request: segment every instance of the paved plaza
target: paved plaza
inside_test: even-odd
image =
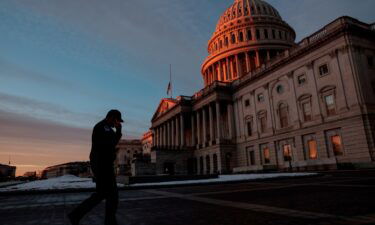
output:
[[[312,224],[375,224],[375,171],[359,171],[355,172],[338,172],[326,173],[322,176],[318,177],[283,179],[232,184],[222,184],[169,188],[134,190],[120,190],[120,201],[118,213],[119,225],[146,225],[150,224],[171,225],[185,224],[224,225],[269,224],[281,225],[292,224],[303,225]],[[48,194],[0,196],[0,225],[68,225],[66,214],[78,203],[90,195],[90,193],[63,193],[59,194]],[[102,203],[83,219],[81,224],[86,225],[104,224],[104,204]]]

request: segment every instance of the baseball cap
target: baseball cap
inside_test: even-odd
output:
[[[113,117],[117,119],[121,122],[124,122],[122,118],[121,113],[119,110],[113,109],[111,110],[107,113],[107,114],[106,118]]]

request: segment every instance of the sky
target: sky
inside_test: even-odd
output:
[[[17,176],[27,171],[41,170],[47,166],[73,161],[88,160],[92,127],[104,117],[108,110],[115,108],[122,112],[125,122],[123,129],[124,138],[139,138],[150,126],[150,121],[161,99],[167,97],[166,90],[169,80],[169,65],[172,64],[173,84],[173,95],[191,95],[203,88],[203,83],[200,73],[200,66],[207,54],[206,46],[220,15],[234,0],[35,0],[0,0],[0,163],[7,164],[10,157],[12,165],[17,165]],[[375,0],[268,0],[280,13],[284,20],[294,28],[297,34],[297,41],[313,33],[338,17],[347,15],[368,23],[375,23]]]

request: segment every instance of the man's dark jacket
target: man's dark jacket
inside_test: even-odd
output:
[[[90,159],[91,167],[94,173],[94,174],[104,170],[113,170],[113,164],[116,158],[116,147],[122,135],[121,129],[116,129],[116,133],[106,121],[107,120],[103,120],[94,126],[92,137],[92,147],[90,155]]]

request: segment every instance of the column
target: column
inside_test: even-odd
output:
[[[175,138],[176,140],[175,135],[176,135],[175,128],[175,120],[173,117],[171,120],[171,145],[174,150],[175,146]]]
[[[201,135],[200,126],[200,118],[199,111],[198,109],[196,113],[197,121],[197,143],[198,141],[197,145],[201,144],[201,137],[200,133]]]
[[[219,64],[219,71],[218,80],[220,81],[224,80],[222,79],[223,75],[222,70],[222,66],[221,59],[218,64]]]
[[[271,58],[270,57],[270,52],[271,51],[267,50],[267,60],[268,62]]]
[[[165,124],[162,124],[162,146],[165,147],[166,143],[166,135]]]
[[[233,106],[232,104],[228,104],[227,106],[228,120],[229,137],[231,139],[233,139],[234,135],[233,134],[234,129],[232,128],[234,127],[233,124]]]
[[[209,118],[210,134],[210,142],[212,145],[212,141],[214,140],[214,129],[213,118],[213,114],[212,105],[210,104],[208,105],[209,109]]]
[[[246,59],[246,63],[247,73],[249,73],[251,69],[250,67],[251,67],[250,63],[249,52],[245,52]]]
[[[219,143],[221,136],[221,131],[220,116],[220,104],[217,100],[216,105],[216,116],[217,120],[216,118],[217,128],[217,142],[215,143]]]
[[[242,76],[241,67],[240,68],[239,57],[237,53],[235,56],[236,63],[237,77],[238,78]]]
[[[230,64],[229,57],[227,57],[226,60],[227,73],[227,77],[226,75],[225,80],[229,80],[230,78],[230,72],[231,74],[230,69]]]
[[[169,121],[167,121],[166,124],[166,145],[169,149],[170,143],[170,130]]]
[[[256,50],[255,53],[256,53],[255,60],[256,66],[257,68],[260,67],[260,61],[259,50]]]
[[[234,77],[234,70],[233,59],[230,59],[230,68],[231,70],[230,79],[233,79]]]
[[[192,134],[192,146],[195,146],[196,145],[195,141],[196,139],[195,128],[194,113],[194,111],[191,116],[191,120]]]
[[[175,119],[175,124],[176,124],[175,128],[176,140],[175,146],[176,144],[177,148],[180,148],[181,146],[181,138],[180,127],[178,115]]]
[[[224,66],[223,75],[223,79],[221,80],[226,81],[226,79],[228,75],[228,70],[227,72],[228,69],[226,61],[222,64]]]
[[[214,65],[213,63],[211,67],[213,72],[212,73],[212,82],[216,81],[217,80],[217,76],[215,67],[215,63]]]
[[[180,115],[180,133],[181,137],[180,135],[181,140],[180,138],[181,144],[181,149],[184,145],[185,147],[185,137],[184,130],[185,130],[184,123],[184,118],[182,112]]]
[[[202,109],[202,115],[203,119],[202,119],[203,135],[203,146],[204,148],[207,141],[206,123],[206,112],[204,106]]]

